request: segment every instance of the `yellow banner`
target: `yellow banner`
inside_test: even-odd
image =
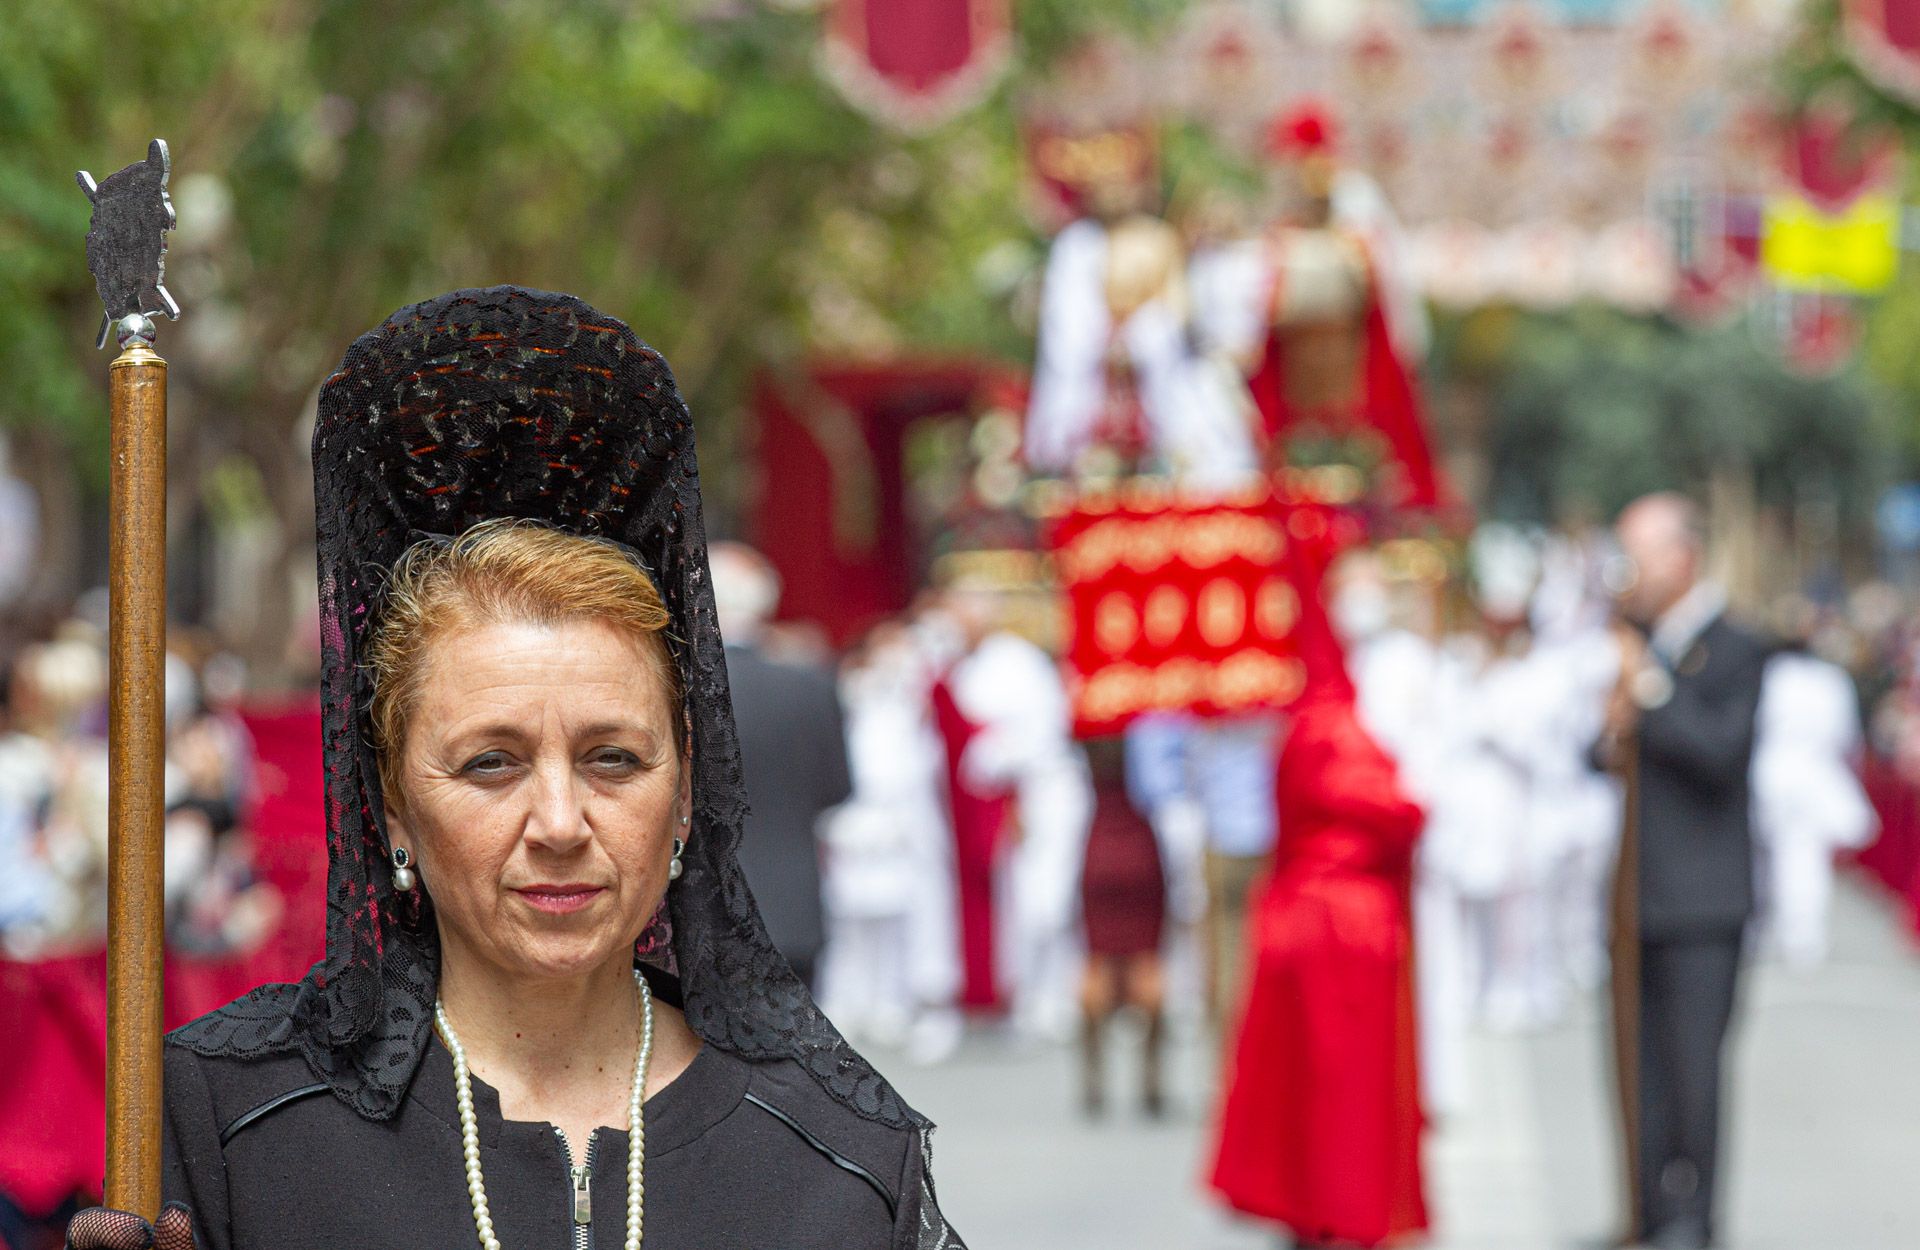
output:
[[[1900,244],[1900,203],[1890,195],[1863,196],[1841,214],[1828,214],[1802,197],[1786,194],[1769,197],[1764,210],[1761,255],[1762,267],[1777,285],[1789,289],[1870,293],[1884,290],[1893,280],[1898,269]]]

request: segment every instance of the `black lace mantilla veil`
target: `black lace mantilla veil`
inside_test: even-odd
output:
[[[402,309],[357,341],[322,387],[313,446],[323,658],[323,721],[329,865],[326,956],[299,984],[266,986],[172,1034],[174,1042],[202,1054],[245,1057],[296,1050],[339,1097],[370,1120],[395,1113],[429,1043],[439,953],[434,931],[391,887],[377,770],[367,716],[371,690],[363,659],[386,571],[420,533],[455,534],[484,519],[513,515],[620,542],[643,560],[670,610],[692,737],[694,820],[682,877],[668,887],[671,941],[643,957],[676,967],[688,1025],[706,1042],[749,1060],[795,1059],[836,1099],[867,1119],[914,1131],[921,1147],[913,1193],[903,1194],[902,1247],[960,1247],[934,1200],[925,1158],[930,1127],[836,1031],[770,943],[736,858],[745,807],[739,752],[708,568],[692,423],[666,362],[623,324],[569,295],[499,287],[459,291]]]

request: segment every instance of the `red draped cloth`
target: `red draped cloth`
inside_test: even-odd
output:
[[[43,1217],[75,1194],[94,1199],[102,1192],[105,1152],[106,957],[103,950],[26,962],[0,960],[0,1191],[31,1218]],[[249,713],[244,719],[255,744],[258,784],[250,819],[257,877],[277,888],[285,909],[281,925],[259,948],[245,954],[213,958],[167,957],[164,987],[164,1022],[169,1029],[212,1010],[261,983],[297,979],[324,953],[325,843],[320,715],[317,701],[289,708]]]
[[[1428,1228],[1421,1170],[1409,896],[1412,849],[1425,820],[1421,810],[1403,795],[1391,760],[1359,724],[1349,690],[1309,695],[1298,708],[1279,762],[1277,784],[1280,836],[1273,870],[1257,891],[1249,922],[1251,976],[1228,1076],[1211,1183],[1237,1209],[1283,1223],[1301,1239],[1378,1246]]]
[[[100,1193],[105,1155],[105,954],[95,953],[23,963],[0,960],[0,1191],[29,1216],[45,1216],[75,1192]]]
[[[970,787],[960,773],[960,763],[967,745],[981,729],[960,710],[949,683],[943,679],[932,687],[931,698],[936,726],[945,748],[951,821],[955,839],[955,870],[958,889],[962,966],[961,1006],[994,1009],[1002,1005],[996,969],[994,930],[994,865],[1011,810],[1011,795],[1004,793],[984,794]]]
[[[782,578],[781,617],[818,623],[837,646],[850,645],[880,621],[905,611],[918,589],[913,572],[922,563],[909,510],[908,439],[926,421],[966,420],[983,406],[1025,407],[1023,379],[984,361],[916,357],[875,365],[815,361],[790,369],[762,371],[756,380],[752,403],[753,464],[761,480],[779,480],[781,489],[755,490],[747,537],[778,569]]]
[[[1864,786],[1880,820],[1880,832],[1873,843],[1858,853],[1857,862],[1880,879],[1898,899],[1914,932],[1920,935],[1920,791],[1888,761],[1870,755],[1863,773]]]

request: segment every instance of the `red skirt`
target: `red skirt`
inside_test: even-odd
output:
[[[1083,918],[1088,953],[1099,956],[1124,957],[1158,952],[1161,943],[1165,916],[1165,885],[1155,836],[1148,822],[1135,812],[1121,787],[1103,787],[1097,791],[1095,811],[1088,838],[1082,881]]]

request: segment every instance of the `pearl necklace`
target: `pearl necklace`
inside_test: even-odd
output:
[[[629,1101],[626,1234],[625,1250],[641,1250],[644,1207],[644,1130],[643,1103],[653,1039],[653,1019],[650,986],[638,969],[633,975],[640,995],[642,1021],[641,1040],[637,1051]],[[480,1159],[477,1121],[474,1109],[469,1071],[464,1050],[437,996],[434,1009],[437,1027],[453,1058],[467,1182],[476,1230],[483,1250],[502,1250],[494,1231],[485,1191]]]

